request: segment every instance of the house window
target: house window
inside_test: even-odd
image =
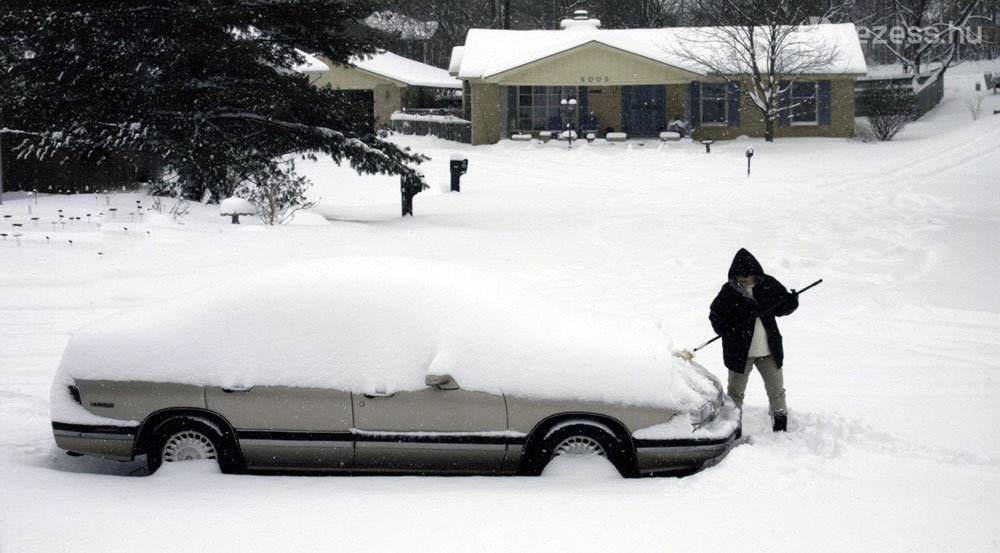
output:
[[[521,131],[537,131],[561,129],[564,125],[560,108],[560,101],[569,98],[578,98],[578,91],[576,86],[561,87],[557,86],[519,86],[518,90],[517,121]]]
[[[727,91],[728,87],[725,82],[703,82],[701,85],[701,124],[727,124]]]
[[[792,107],[791,120],[792,124],[818,124],[818,83],[815,81],[796,81],[791,83],[791,93],[790,98]]]

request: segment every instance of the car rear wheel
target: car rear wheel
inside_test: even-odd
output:
[[[180,417],[166,420],[154,430],[147,451],[147,466],[151,475],[165,462],[177,462],[199,460],[216,460],[223,473],[235,472],[238,467],[238,462],[227,440],[214,424],[207,420],[191,417]]]
[[[162,446],[161,457],[163,462],[171,462],[208,459],[217,459],[215,446],[209,437],[199,432],[192,430],[185,430],[168,437]]]

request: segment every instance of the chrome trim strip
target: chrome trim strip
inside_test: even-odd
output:
[[[729,442],[721,444],[715,444],[696,446],[655,447],[637,447],[637,453],[653,455],[658,454],[670,454],[693,453],[699,453],[709,451],[723,451],[728,447]]]
[[[373,442],[357,441],[357,449],[408,449],[431,450],[463,450],[486,451],[505,451],[507,446],[503,444],[458,443],[421,442],[371,441]]]
[[[265,447],[288,447],[311,448],[349,448],[353,446],[353,441],[330,441],[308,440],[252,439],[239,439],[240,444],[244,446]]]
[[[134,435],[122,434],[115,434],[91,432],[78,432],[62,430],[54,430],[53,432],[55,436],[89,439],[107,440],[116,441],[131,441],[134,439]]]

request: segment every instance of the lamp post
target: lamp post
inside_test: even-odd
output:
[[[748,178],[750,177],[751,159],[754,154],[754,150],[752,147],[748,147],[746,151],[747,165],[747,174]]]
[[[573,132],[573,122],[578,104],[576,98],[563,98],[560,102],[561,107],[565,121],[565,132],[568,143],[568,147],[572,148]]]

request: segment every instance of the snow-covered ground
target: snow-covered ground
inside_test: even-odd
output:
[[[329,551],[637,550],[844,551],[1000,551],[1000,426],[995,421],[1000,396],[1000,304],[994,273],[1000,268],[1000,149],[1000,96],[984,95],[983,116],[973,122],[965,103],[986,65],[951,70],[944,103],[888,144],[835,139],[741,140],[714,144],[711,155],[692,143],[536,145],[514,142],[475,148],[423,137],[397,137],[432,158],[423,168],[433,189],[416,196],[413,218],[400,218],[398,180],[363,176],[323,161],[302,167],[315,180],[320,206],[289,227],[231,226],[215,206],[194,205],[182,225],[163,214],[129,215],[152,199],[132,194],[28,197],[7,193],[0,214],[0,340],[0,552],[146,550]],[[556,465],[541,478],[322,477],[226,476],[204,463],[178,463],[144,479],[141,464],[68,457],[55,448],[49,425],[49,386],[71,331],[113,312],[181,295],[262,268],[303,260],[365,255],[418,257],[472,266],[558,301],[662,329],[680,347],[692,347],[712,336],[706,311],[738,247],[746,247],[789,288],[823,278],[825,283],[803,295],[799,311],[780,322],[786,343],[786,382],[791,413],[788,434],[770,433],[762,383],[752,377],[744,420],[748,440],[717,465],[685,479],[623,480],[602,464]],[[456,152],[470,159],[461,194],[448,192],[448,162]],[[719,345],[698,352],[698,360],[724,378]],[[747,178],[744,150],[755,148],[751,178]],[[60,226],[57,212],[82,219]]]

